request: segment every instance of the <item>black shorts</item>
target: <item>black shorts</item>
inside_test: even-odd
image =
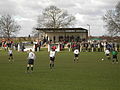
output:
[[[117,59],[117,55],[113,55],[112,59],[113,57],[113,59]]]
[[[75,57],[78,57],[80,55],[78,54],[74,54]]]
[[[28,61],[28,65],[29,64],[33,65],[34,64],[34,60],[33,59],[29,59]]]
[[[13,56],[11,53],[10,56]]]
[[[111,56],[108,54],[106,54],[106,56]]]
[[[50,57],[50,60],[53,61],[55,60],[55,57]]]

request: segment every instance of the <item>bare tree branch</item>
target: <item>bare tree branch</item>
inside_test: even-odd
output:
[[[68,27],[72,24],[74,24],[71,22],[74,22],[75,18],[74,16],[68,14],[67,12],[60,9],[55,6],[50,6],[46,8],[45,8],[42,14],[42,15],[41,14],[38,18],[38,27],[42,27],[57,28],[64,27]],[[41,18],[42,17],[42,20]]]
[[[6,15],[4,15],[0,17],[0,35],[2,35],[4,37],[10,38],[11,36],[16,35],[16,33],[20,30],[21,26],[17,24],[13,18],[8,14]]]
[[[115,6],[117,7],[113,10],[111,10],[107,11],[107,12],[103,17],[103,19],[106,24],[105,26],[107,27],[107,32],[108,30],[109,34],[116,35],[120,34],[120,2]]]

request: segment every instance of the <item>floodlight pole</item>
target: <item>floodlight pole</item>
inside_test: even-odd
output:
[[[90,25],[88,23],[87,26],[89,26],[89,34],[88,32],[89,35],[88,36],[90,37]]]

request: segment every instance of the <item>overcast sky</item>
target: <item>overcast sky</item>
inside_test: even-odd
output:
[[[102,21],[102,17],[106,12],[106,11],[110,9],[114,9],[115,6],[120,0],[0,0],[0,14],[7,13],[14,15],[16,20],[21,26],[22,27],[20,32],[19,32],[18,36],[29,36],[27,35],[31,34],[32,28],[36,26],[37,16],[41,13],[43,9],[50,5],[54,5],[58,7],[59,8],[66,10],[71,14],[75,16],[77,21],[75,25],[75,27],[82,27],[88,29],[89,27],[86,25],[88,24],[90,25],[90,30],[91,30],[90,34],[96,36],[105,35],[106,33],[106,32],[103,25],[104,25],[104,22]]]

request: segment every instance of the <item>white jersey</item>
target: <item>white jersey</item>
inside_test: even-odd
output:
[[[55,57],[55,53],[57,52],[53,51],[50,51],[49,57],[50,56],[51,57]]]
[[[110,54],[110,51],[109,50],[105,50],[105,54]]]
[[[32,52],[30,52],[28,56],[28,59],[34,59],[34,61],[36,57],[34,53]]]
[[[79,50],[77,49],[75,49],[74,52],[74,54],[79,54]]]
[[[10,50],[9,49],[8,54],[12,54],[12,50]]]

